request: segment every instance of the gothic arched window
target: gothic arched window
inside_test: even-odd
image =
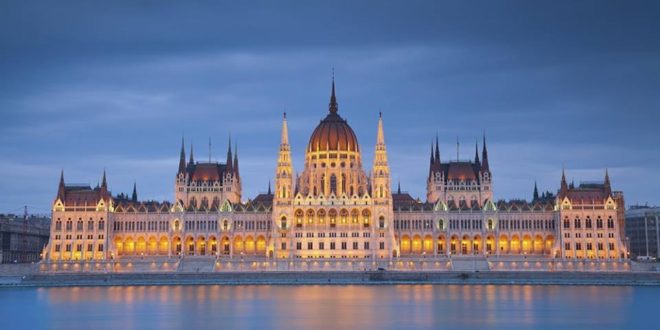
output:
[[[341,180],[341,193],[346,193],[346,176],[343,174],[342,173]]]
[[[335,175],[333,173],[330,178],[330,192],[335,194],[336,196],[337,192],[337,179]]]

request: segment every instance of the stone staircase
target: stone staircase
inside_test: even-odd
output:
[[[204,273],[213,272],[215,264],[215,259],[211,257],[184,257],[179,263],[177,270],[178,272],[191,273]]]
[[[487,260],[485,257],[475,256],[474,257],[470,256],[471,257],[452,257],[451,261],[452,267],[452,271],[466,272],[483,271],[488,271],[490,268]]]

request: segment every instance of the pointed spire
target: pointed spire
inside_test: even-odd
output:
[[[490,172],[489,167],[488,156],[486,142],[485,132],[484,131],[483,138],[483,142],[482,161],[482,171],[485,172]]]
[[[267,195],[271,195],[272,194],[271,187],[271,182],[269,179],[268,186]]]
[[[189,165],[193,165],[194,163],[193,149],[193,145],[191,142],[190,149],[190,154],[189,161]]]
[[[106,188],[107,190],[107,187],[106,172],[104,168],[102,179],[101,188]]]
[[[434,144],[433,139],[431,143],[430,155],[429,174],[429,180],[433,174],[434,165],[435,161],[434,156]]]
[[[400,180],[398,181],[397,190],[397,194],[401,194],[401,189]]]
[[[281,136],[281,145],[287,145],[289,144],[288,135],[288,128],[286,116],[286,112],[284,112],[283,115],[282,125]]]
[[[106,176],[106,172],[104,168],[103,175],[101,185],[101,195],[103,199],[107,199],[109,197],[107,183]]]
[[[537,201],[539,198],[538,190],[537,186],[537,182],[535,181],[534,185],[533,196],[533,201]]]
[[[132,194],[131,200],[134,202],[137,202],[138,200],[136,185],[136,181],[134,181],[134,184]]]
[[[227,170],[229,173],[233,173],[232,164],[233,160],[231,148],[231,135],[229,136],[228,145],[226,162]]]
[[[233,164],[233,172],[237,178],[238,176],[239,178],[239,171],[238,154],[237,143],[235,143],[234,155]]]
[[[475,159],[474,161],[477,166],[480,166],[480,163],[478,151],[478,142],[475,142]]]
[[[562,168],[562,173],[560,189],[560,193],[563,194],[567,192],[568,191],[568,187],[566,179],[565,172],[564,168]]]
[[[336,100],[335,87],[334,73],[334,69],[333,67],[332,80],[332,88],[330,101],[329,106],[329,112],[332,114],[336,114],[338,111],[338,105]]]
[[[184,139],[182,135],[181,146],[180,157],[179,168],[178,173],[184,173],[186,167],[185,156]]]
[[[63,173],[63,169],[61,169],[61,174],[59,183],[58,188],[58,192],[57,194],[58,198],[59,198],[63,200],[65,192],[65,186]]]
[[[611,196],[611,185],[608,170],[606,167],[605,174],[604,187],[609,196],[610,194]]]
[[[436,133],[436,137],[435,154],[435,162],[439,164],[440,164],[440,157],[439,144],[438,133]]]
[[[430,162],[431,166],[435,161],[434,156],[434,144],[433,140],[432,140],[430,152]]]
[[[385,142],[383,126],[382,113],[379,113],[378,127],[377,130],[377,145],[380,145],[385,146]]]
[[[606,167],[605,174],[605,178],[604,182],[606,186],[609,186],[610,184],[610,180],[608,170]]]

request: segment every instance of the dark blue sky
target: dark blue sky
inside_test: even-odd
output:
[[[171,200],[181,136],[195,144],[197,159],[208,158],[208,136],[213,138],[213,158],[224,159],[229,133],[238,144],[245,199],[265,190],[275,168],[282,111],[287,110],[296,170],[300,171],[307,141],[317,122],[326,115],[330,88],[331,67],[335,66],[340,112],[357,132],[367,170],[371,167],[378,113],[382,110],[393,181],[415,196],[424,198],[430,141],[438,132],[443,160],[456,158],[456,136],[461,140],[460,158],[473,158],[475,141],[486,130],[496,198],[530,198],[535,179],[542,190],[557,190],[562,166],[576,182],[602,179],[607,166],[615,189],[624,191],[628,204],[643,202],[660,204],[660,93],[660,7],[654,2],[569,1],[565,2],[426,1],[385,2],[323,1],[265,1],[260,4],[149,1],[121,2],[78,1],[46,2],[3,1],[0,5],[0,156],[0,212],[18,211],[26,203],[36,212],[47,212],[56,191],[60,168],[64,168],[67,182],[97,183],[105,167],[112,192],[129,192],[135,179],[141,199]]]

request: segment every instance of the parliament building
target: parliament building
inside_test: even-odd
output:
[[[530,257],[553,260],[626,260],[623,193],[613,190],[606,170],[602,182],[576,185],[568,183],[563,173],[556,193],[538,194],[535,186],[533,200],[495,201],[494,196],[496,174],[491,172],[485,136],[471,161],[452,161],[442,159],[437,141],[431,147],[429,164],[420,164],[416,171],[428,171],[426,201],[416,199],[398,189],[393,190],[382,115],[377,120],[374,158],[368,171],[363,164],[361,146],[354,131],[340,114],[333,80],[328,112],[312,133],[305,151],[304,168],[298,172],[293,169],[286,114],[283,119],[273,189],[249,199],[242,197],[242,182],[237,151],[229,146],[225,163],[194,160],[192,145],[187,156],[182,140],[179,164],[174,177],[174,198],[172,202],[139,201],[134,187],[132,196],[111,194],[104,171],[102,181],[97,187],[66,184],[62,173],[52,208],[52,223],[49,243],[44,252],[48,262],[69,261],[129,260],[139,258],[214,258],[218,260],[281,260],[338,259],[384,261],[417,259],[442,260],[467,256],[525,258]]]

